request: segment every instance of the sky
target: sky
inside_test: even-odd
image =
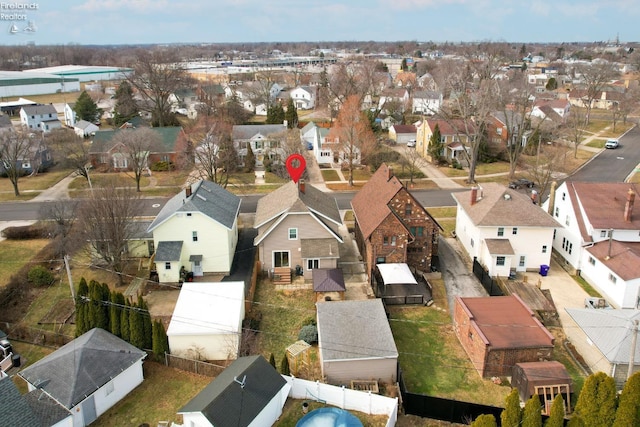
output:
[[[38,45],[91,44],[216,43],[251,42],[316,42],[331,41],[408,41],[460,42],[479,41],[540,42],[608,41],[619,37],[621,42],[640,41],[640,8],[636,0],[338,0],[41,0],[37,1],[0,1],[0,45],[21,45],[32,42]]]

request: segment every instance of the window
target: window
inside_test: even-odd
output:
[[[504,236],[504,229],[503,227],[499,227],[497,231],[497,236],[500,236],[498,237]]]
[[[565,225],[569,226],[570,224],[570,219],[569,215],[567,215],[565,221]]]
[[[553,240],[555,240],[557,231],[558,230],[554,229],[553,236]]]
[[[412,205],[410,204],[406,204],[405,207],[405,214],[406,216],[410,216],[412,213]]]
[[[555,216],[558,217],[559,217],[559,209],[557,206],[555,209]]]
[[[307,262],[307,270],[318,269],[319,267],[319,260],[317,259],[308,259]]]
[[[386,261],[386,257],[377,257],[376,260],[376,264],[378,264],[385,263]]]
[[[517,227],[513,227],[515,228],[512,228],[512,235],[517,235],[518,230]]]
[[[601,230],[600,235],[600,237],[604,237],[602,238],[606,237],[606,230]]]
[[[472,237],[470,241],[470,246],[473,247],[474,247],[474,240]]]
[[[572,243],[568,243],[568,253],[571,254],[572,252]]]
[[[114,390],[114,385],[113,381],[109,381],[105,386],[105,395],[110,395]]]
[[[296,228],[289,228],[288,231],[289,240],[297,240],[298,236],[298,229]]]
[[[424,233],[424,227],[410,227],[410,232],[413,236],[422,237]]]
[[[562,195],[562,200],[564,201],[566,197],[566,193],[563,192]]]
[[[610,272],[608,277],[609,281],[613,283],[614,284],[616,284],[617,280],[617,277],[615,276],[611,273]]]
[[[593,265],[594,267],[596,263],[594,258],[590,256],[588,260],[589,264]]]
[[[197,231],[193,231],[192,234],[192,240],[193,242],[197,242],[198,240],[198,236]]]
[[[391,246],[396,246],[396,236],[391,236]]]
[[[496,259],[496,265],[499,266],[504,266],[505,264],[506,258],[503,256],[498,256]]]
[[[547,245],[543,245],[542,248],[542,253],[547,253]]]
[[[258,149],[262,149],[263,147],[263,142],[261,141],[255,141],[255,147],[256,151]]]
[[[171,262],[165,262],[165,270],[171,270]]]
[[[274,267],[289,267],[289,252],[287,251],[275,251],[273,252],[274,262]]]
[[[187,212],[186,215],[187,217],[191,217],[192,215],[192,213],[191,212]]]
[[[525,256],[520,256],[519,263],[519,267],[523,267],[525,266],[525,262],[526,258]]]

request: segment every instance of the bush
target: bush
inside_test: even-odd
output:
[[[38,265],[31,268],[28,273],[27,278],[30,283],[37,287],[41,287],[50,285],[55,279],[53,274],[46,268],[42,266]]]
[[[298,339],[302,340],[310,344],[314,344],[318,342],[318,336],[317,327],[314,325],[304,325],[301,329],[298,335]]]
[[[34,224],[32,225],[22,226],[8,227],[2,231],[2,235],[6,238],[10,240],[21,240],[38,239],[42,238],[47,237],[46,227],[38,224]]]
[[[157,172],[167,171],[171,171],[175,169],[174,164],[171,162],[164,161],[161,161],[154,163],[150,168],[152,171]]]

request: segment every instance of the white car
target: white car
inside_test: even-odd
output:
[[[416,140],[414,139],[412,139],[407,142],[407,147],[416,147]]]
[[[614,149],[618,147],[619,145],[619,141],[616,139],[608,139],[605,144],[605,148],[610,149]]]

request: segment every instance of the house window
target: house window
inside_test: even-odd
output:
[[[496,265],[499,266],[503,266],[505,265],[506,257],[502,256],[498,256],[496,259]]]
[[[193,231],[192,234],[192,240],[193,242],[197,242],[198,240],[198,235],[197,231]]]
[[[568,253],[571,254],[572,252],[572,243],[568,243]]]
[[[542,253],[547,253],[547,245],[543,245],[542,248]]]
[[[470,241],[470,246],[473,247],[474,247],[474,240],[472,237]]]
[[[617,280],[617,277],[615,276],[611,273],[610,272],[608,277],[609,281],[613,283],[614,284],[616,284]]]
[[[558,217],[559,217],[559,209],[557,206],[555,209],[555,216]]]
[[[525,258],[526,260],[525,256],[520,256],[519,263],[519,267],[524,267],[525,265]]]
[[[600,237],[604,237],[602,238],[606,237],[606,230],[601,230],[600,235]]]
[[[289,240],[297,240],[298,236],[298,229],[296,228],[289,228],[288,231]]]
[[[376,264],[378,264],[385,263],[386,261],[386,257],[377,257],[376,260]]]
[[[562,199],[564,202],[566,195],[567,194],[563,192],[562,195]]]
[[[569,226],[570,224],[570,219],[569,215],[567,215],[565,221],[565,225]]]
[[[405,214],[406,216],[410,216],[412,213],[412,205],[410,204],[406,204],[405,207]]]
[[[512,228],[512,235],[517,235],[518,231],[517,227],[513,227],[515,228]]]
[[[191,217],[193,215],[191,214],[193,213],[190,212],[186,213],[187,218],[188,217]]]
[[[171,262],[165,262],[165,270],[171,270]]]
[[[275,251],[273,252],[274,262],[274,267],[289,267],[289,252],[287,251]]]
[[[396,246],[396,236],[391,236],[391,246]]]
[[[422,237],[424,233],[424,227],[410,227],[410,232],[413,236]]]
[[[385,246],[389,245],[389,236],[384,236],[383,239],[383,245]]]
[[[588,260],[589,264],[593,265],[594,267],[596,263],[594,258],[590,256]]]
[[[555,240],[557,231],[558,230],[554,229],[553,234],[553,240]]]
[[[263,142],[261,141],[255,141],[255,149],[262,149],[263,147]]]
[[[318,269],[319,267],[319,259],[308,259],[307,262],[307,270]]]
[[[497,236],[500,236],[498,237],[504,236],[504,229],[503,227],[499,227],[497,231]]]

